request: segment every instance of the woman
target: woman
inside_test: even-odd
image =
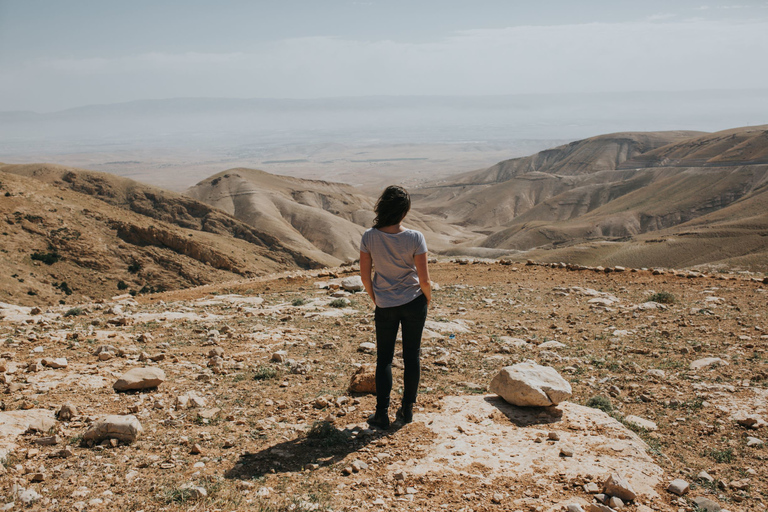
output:
[[[417,231],[404,228],[402,223],[410,209],[411,202],[408,192],[400,186],[388,186],[376,202],[374,227],[363,233],[360,249],[360,267],[363,284],[375,305],[375,320],[377,347],[376,385],[377,395],[376,413],[368,419],[369,425],[386,430],[390,424],[388,413],[392,383],[391,367],[398,328],[402,325],[404,376],[402,404],[395,416],[400,423],[411,423],[420,379],[420,350],[421,338],[431,297],[431,291],[427,260],[427,247],[423,234]],[[376,266],[372,280],[372,266]]]

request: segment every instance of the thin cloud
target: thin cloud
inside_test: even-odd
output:
[[[733,76],[738,76],[738,88],[768,88],[768,68],[755,65],[768,51],[768,21],[747,22],[700,20],[687,22],[670,20],[664,23],[648,20],[634,23],[598,23],[549,26],[521,26],[498,29],[464,30],[439,40],[421,43],[380,40],[366,41],[326,37],[295,38],[263,43],[247,52],[196,53],[149,53],[116,58],[62,59],[34,62],[23,69],[7,70],[0,82],[0,98],[12,98],[24,108],[53,109],[98,102],[105,103],[143,98],[193,96],[230,97],[319,97],[381,95],[476,95],[654,90],[733,89]],[[0,99],[0,110],[19,108],[8,103]]]

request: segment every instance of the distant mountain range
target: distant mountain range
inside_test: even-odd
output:
[[[424,232],[433,253],[501,256],[602,265],[742,268],[768,272],[768,125],[709,133],[680,131],[612,134],[589,138],[412,190],[415,207],[405,223]],[[67,293],[98,298],[126,291],[145,292],[198,285],[290,269],[333,266],[357,259],[360,234],[372,224],[374,198],[344,184],[274,175],[259,170],[236,168],[206,178],[182,195],[108,174],[47,164],[0,165],[0,215],[5,221],[1,257],[0,300],[18,303],[67,300]]]

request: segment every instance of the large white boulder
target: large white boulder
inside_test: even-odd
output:
[[[572,396],[572,389],[570,385],[554,368],[542,366],[532,362],[525,362],[502,368],[492,381],[490,385],[490,391],[497,394],[509,403],[519,406],[549,406],[556,405]]]

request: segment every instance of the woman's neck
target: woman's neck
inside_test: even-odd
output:
[[[394,234],[405,231],[405,230],[400,222],[399,224],[377,228],[379,230],[386,233],[390,234]]]

